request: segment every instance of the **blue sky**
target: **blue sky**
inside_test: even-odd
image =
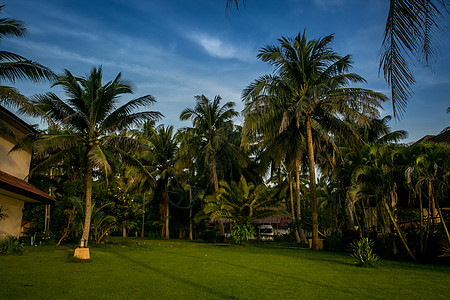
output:
[[[351,54],[354,62],[354,72],[363,76],[369,83],[364,87],[389,94],[389,90],[383,78],[378,78],[378,58],[388,6],[388,0],[356,0],[247,0],[246,7],[241,9],[239,13],[234,10],[225,16],[225,0],[155,0],[149,1],[127,0],[80,0],[76,1],[48,0],[7,0],[1,16],[10,16],[24,21],[30,30],[26,38],[11,38],[2,40],[2,49],[12,51],[45,65],[59,74],[64,68],[79,76],[84,75],[94,66],[103,65],[105,83],[122,71],[123,78],[135,83],[135,97],[147,94],[155,96],[158,103],[149,109],[161,111],[165,116],[161,123],[174,125],[177,129],[190,123],[179,121],[179,114],[185,108],[195,106],[194,95],[204,94],[211,99],[218,94],[225,100],[236,102],[237,110],[243,110],[240,95],[243,88],[259,76],[271,72],[270,67],[255,58],[260,48],[268,44],[276,44],[280,36],[293,36],[306,29],[309,38],[314,39],[335,33],[333,49],[342,55]],[[414,88],[414,94],[402,119],[390,122],[394,129],[406,129],[409,133],[408,142],[416,140],[427,134],[435,134],[450,124],[450,115],[444,112],[450,104],[450,30],[446,29],[442,37],[439,54],[432,70],[414,66],[417,83]],[[27,96],[52,90],[63,97],[63,93],[47,84],[34,84],[22,82],[14,85]],[[384,108],[383,115],[392,113],[391,106],[389,102]],[[239,118],[235,121],[239,124],[243,120]]]

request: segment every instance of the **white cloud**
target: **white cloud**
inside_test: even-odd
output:
[[[192,33],[184,35],[189,39],[194,42],[198,44],[211,56],[223,59],[237,59],[247,61],[253,58],[252,51],[249,46],[238,46],[234,45],[229,42],[223,41],[218,38],[209,36],[205,34]]]

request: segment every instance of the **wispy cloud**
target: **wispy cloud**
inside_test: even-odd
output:
[[[196,43],[202,47],[208,54],[214,57],[224,59],[237,59],[245,61],[250,60],[253,56],[252,54],[253,52],[248,45],[241,45],[237,46],[228,41],[224,41],[219,38],[210,36],[206,34],[194,33],[189,33],[184,35],[190,40]]]

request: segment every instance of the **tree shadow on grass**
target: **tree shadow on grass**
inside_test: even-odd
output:
[[[282,273],[277,273],[267,269],[261,269],[253,267],[244,266],[215,258],[214,261],[219,263],[237,268],[254,271],[255,272],[261,273],[265,275],[270,275],[274,278],[277,278],[279,281],[282,278],[290,279],[296,281],[301,281],[304,283],[309,284],[313,286],[317,286],[319,289],[323,288],[331,290],[337,290],[343,293],[348,294],[349,298],[354,297],[352,290],[340,288],[335,286],[325,284],[305,279],[305,277],[298,277],[289,275]],[[172,252],[165,252],[168,254],[198,259],[199,260],[203,259],[202,257],[184,254]],[[308,274],[303,274],[306,275]]]
[[[132,263],[149,270],[167,278],[189,285],[196,289],[205,291],[213,296],[218,297],[225,298],[229,299],[234,297],[234,296],[227,294],[220,290],[213,289],[208,286],[200,284],[200,283],[176,276],[172,273],[166,272],[162,270],[153,267],[141,261],[136,260],[120,253],[114,252],[110,253],[114,255],[121,259],[126,260]]]

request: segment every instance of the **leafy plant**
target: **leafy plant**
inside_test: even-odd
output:
[[[246,242],[255,235],[255,231],[254,226],[249,222],[245,222],[247,223],[239,224],[234,224],[232,227],[232,235],[234,240],[237,245],[245,245]]]
[[[363,239],[353,241],[352,244],[352,249],[353,251],[351,255],[353,257],[357,260],[360,265],[365,266],[374,266],[379,259],[379,258],[374,252],[373,254],[372,247],[374,246],[374,242],[373,241],[368,239],[369,238],[361,238]]]
[[[23,245],[19,240],[14,237],[10,237],[6,239],[1,241],[0,242],[0,255],[17,254],[21,255],[22,253],[23,255]]]

